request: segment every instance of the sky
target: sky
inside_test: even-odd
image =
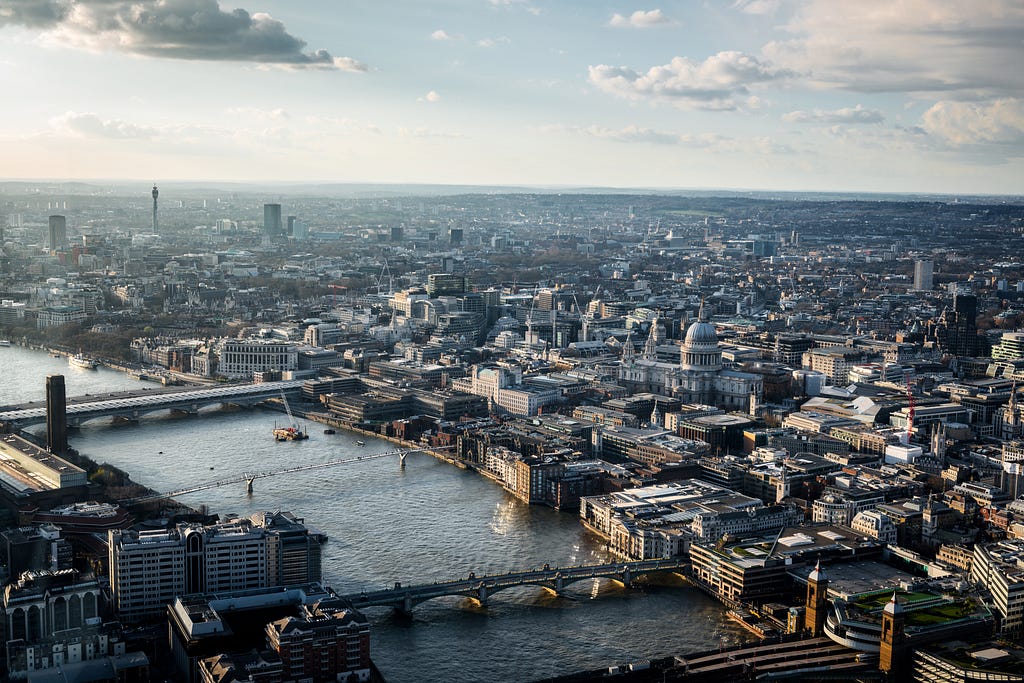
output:
[[[165,0],[0,0],[0,178],[354,182],[992,194],[1024,194],[1024,3],[1020,0],[638,0]]]

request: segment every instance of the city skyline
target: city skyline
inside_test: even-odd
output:
[[[0,113],[0,177],[53,179],[154,178],[241,181],[420,183],[677,188],[741,188],[769,190],[1010,194],[1019,192],[1024,174],[1024,77],[1010,67],[1018,58],[1024,8],[1008,1],[973,3],[743,0],[715,3],[592,3],[515,0],[377,4],[240,0],[237,5],[207,0],[120,1],[52,0],[31,3],[0,0],[0,69],[19,105]]]

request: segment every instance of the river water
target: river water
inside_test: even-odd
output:
[[[324,582],[342,594],[382,588],[397,581],[410,584],[551,565],[598,563],[611,559],[600,539],[582,529],[574,514],[523,504],[483,477],[414,452],[403,470],[393,457],[257,480],[251,497],[242,483],[183,496],[179,499],[195,508],[205,503],[212,512],[246,514],[261,510],[289,510],[330,537],[323,554]],[[584,669],[711,648],[745,639],[745,632],[724,618],[722,607],[695,589],[673,581],[628,590],[606,579],[574,583],[564,598],[532,586],[495,593],[484,609],[463,598],[442,598],[417,606],[410,621],[381,608],[366,610],[371,622],[371,656],[391,683],[410,683],[427,679],[451,681],[526,681]],[[394,444],[368,438],[361,448],[352,434],[326,435],[312,422],[307,442],[275,442],[271,435],[277,412],[208,410],[194,417],[149,416],[134,424],[112,425],[109,420],[95,420],[69,436],[71,445],[98,462],[108,462],[129,472],[136,481],[164,492],[252,471],[263,471],[393,450]],[[113,370],[78,370],[42,351],[0,347],[0,405],[44,399],[46,374],[64,373],[69,396],[135,389],[146,384]]]

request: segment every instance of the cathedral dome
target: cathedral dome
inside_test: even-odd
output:
[[[711,323],[701,320],[690,325],[686,333],[685,339],[686,343],[715,344],[719,343],[715,328]]]

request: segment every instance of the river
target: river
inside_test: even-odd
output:
[[[289,510],[329,536],[323,556],[324,582],[342,594],[391,586],[395,581],[411,584],[549,565],[597,563],[611,559],[600,539],[582,529],[574,514],[523,504],[483,477],[414,452],[402,470],[394,457],[257,480],[251,497],[242,483],[183,496],[180,500],[194,507],[206,504],[211,512],[247,514],[258,510]],[[410,621],[381,608],[366,610],[371,622],[371,656],[391,683],[410,683],[426,679],[453,681],[522,681],[625,662],[712,648],[747,638],[745,632],[724,617],[723,608],[697,590],[674,581],[627,590],[606,579],[573,583],[566,597],[556,597],[537,587],[506,590],[493,595],[484,609],[462,598],[442,598],[417,606]],[[309,441],[275,442],[270,429],[285,416],[264,410],[230,411],[211,409],[193,417],[149,416],[134,424],[112,425],[109,420],[96,420],[71,433],[70,445],[98,462],[108,462],[129,472],[137,482],[164,491],[239,474],[394,450],[393,443],[367,438],[361,448],[347,432],[327,436],[312,422]],[[113,370],[82,371],[41,351],[0,347],[0,405],[45,398],[45,375],[64,373],[69,396],[135,389],[145,384]]]

